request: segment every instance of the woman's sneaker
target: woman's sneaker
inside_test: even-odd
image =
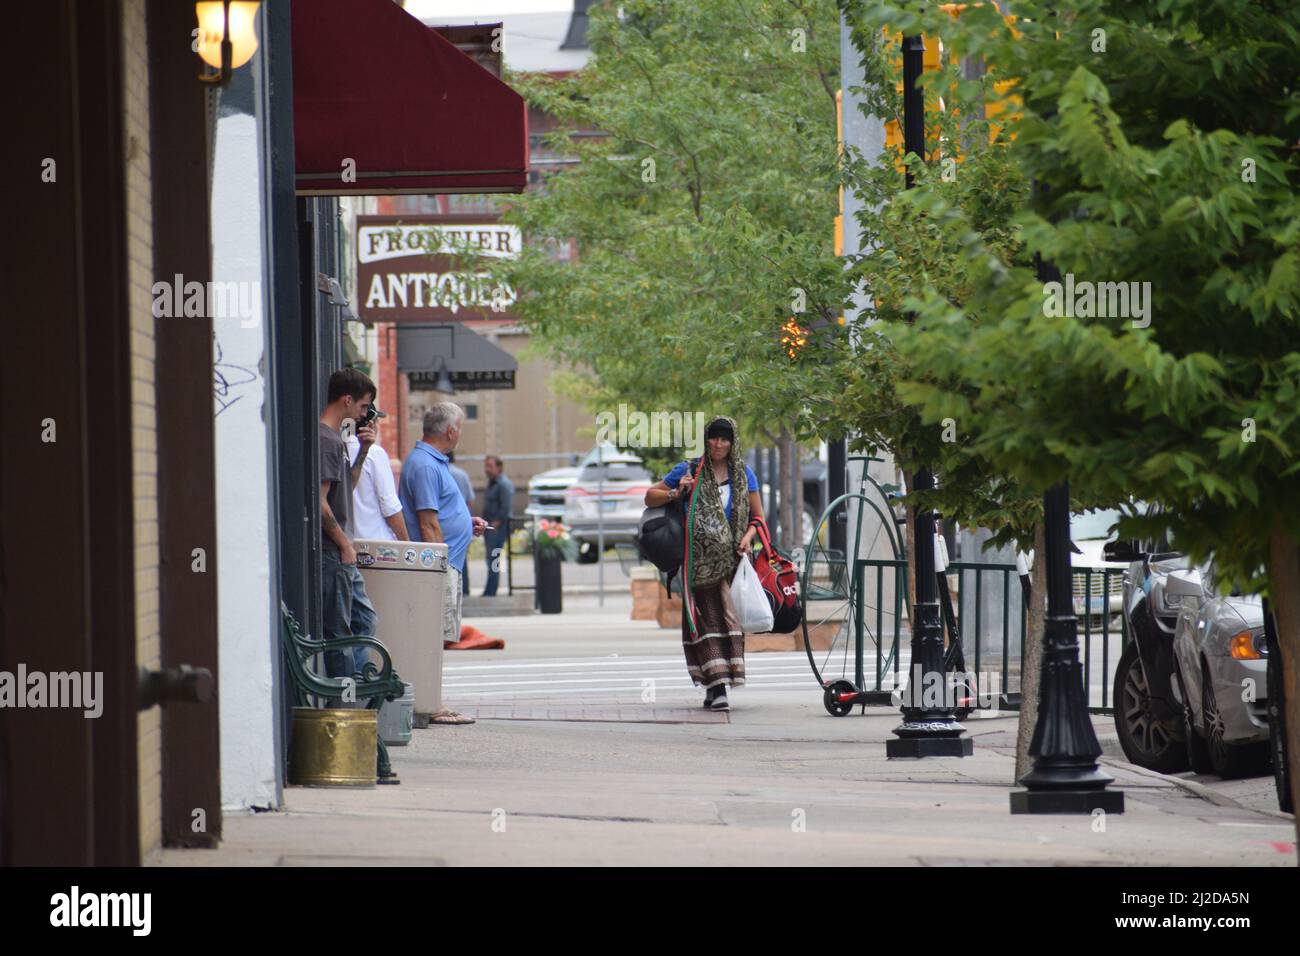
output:
[[[722,689],[724,685],[716,685],[706,689],[706,693],[703,704],[704,709],[711,709],[720,689]]]
[[[729,710],[729,703],[726,691],[726,686],[721,684],[717,686],[717,693],[713,698],[709,706],[711,710],[718,711],[725,711]]]

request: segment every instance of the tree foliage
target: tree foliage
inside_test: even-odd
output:
[[[588,37],[593,56],[584,70],[564,78],[516,76],[516,85],[527,99],[568,126],[598,128],[605,136],[574,138],[561,128],[548,139],[552,151],[578,160],[514,202],[505,219],[521,226],[528,243],[519,260],[498,265],[501,275],[522,293],[516,309],[543,349],[586,375],[585,400],[594,408],[615,408],[619,402],[642,408],[732,413],[745,431],[763,420],[793,423],[805,414],[800,367],[780,350],[779,329],[801,305],[800,324],[837,317],[846,279],[833,250],[838,29],[832,0],[709,0],[689,5],[641,1],[593,7]],[[572,262],[555,257],[554,244],[573,240],[576,252]]]
[[[1150,283],[1149,317],[1053,315],[1045,305],[1045,285],[1024,256],[1010,262],[969,209],[933,193],[920,198],[925,213],[957,251],[952,268],[968,277],[970,294],[962,302],[921,287],[908,297],[918,320],[893,338],[900,353],[928,371],[899,385],[930,424],[949,417],[964,425],[971,451],[992,461],[1007,476],[1039,490],[1068,476],[1072,491],[1101,500],[1158,500],[1179,544],[1202,557],[1212,551],[1227,576],[1260,584],[1271,530],[1300,531],[1300,425],[1297,308],[1300,303],[1300,163],[1299,12],[1292,4],[1171,0],[1145,5],[1091,0],[1069,3],[1014,3],[1015,28],[990,8],[970,8],[959,20],[885,2],[874,11],[883,23],[916,17],[959,49],[980,51],[1024,99],[1009,155],[1036,187],[1012,221],[1025,247],[1082,283]]]

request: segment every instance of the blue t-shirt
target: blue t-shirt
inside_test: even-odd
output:
[[[678,487],[681,480],[686,474],[691,463],[687,461],[681,461],[662,479],[669,489]],[[755,474],[747,463],[744,466],[748,485],[746,492],[759,491],[759,483]],[[729,521],[732,515],[731,498],[724,489],[723,493],[726,500],[725,513]],[[728,487],[732,477],[729,466],[728,484],[723,487]]]
[[[449,468],[447,456],[423,441],[418,441],[403,463],[400,476],[399,495],[409,540],[421,541],[418,510],[436,510],[448,552],[449,566],[463,570],[469,544],[473,536],[473,526],[468,506]]]

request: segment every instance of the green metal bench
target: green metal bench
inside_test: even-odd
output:
[[[328,640],[316,640],[302,634],[298,623],[287,605],[282,602],[282,645],[287,666],[292,677],[295,705],[302,707],[312,707],[312,696],[331,701],[343,701],[345,697],[367,701],[367,709],[378,709],[387,700],[393,700],[404,695],[404,683],[393,669],[390,654],[385,646],[375,638],[362,636]],[[323,677],[312,671],[308,663],[315,655],[330,651],[352,650],[355,646],[374,649],[382,660],[379,666],[369,659],[360,672],[350,677]],[[377,778],[381,781],[395,779],[384,740],[380,736],[377,740]]]

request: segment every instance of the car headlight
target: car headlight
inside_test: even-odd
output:
[[[1267,650],[1264,635],[1255,633],[1251,631],[1243,631],[1233,636],[1229,642],[1229,653],[1232,658],[1238,660],[1258,660],[1267,656]]]
[[[1167,614],[1177,614],[1181,608],[1181,598],[1176,596],[1171,597],[1164,588],[1160,588],[1158,605],[1162,613]]]

